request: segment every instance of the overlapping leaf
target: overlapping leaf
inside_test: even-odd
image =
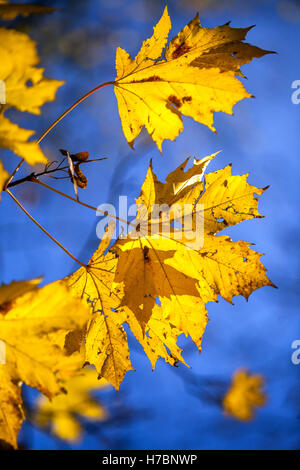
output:
[[[220,111],[232,114],[232,108],[238,101],[251,96],[236,76],[244,76],[240,70],[241,65],[249,63],[254,57],[260,58],[268,52],[243,42],[250,28],[231,28],[228,24],[210,29],[201,27],[198,15],[173,38],[165,50],[171,22],[166,8],[160,20],[154,29],[153,36],[143,43],[140,51],[134,59],[124,50],[119,47],[116,53],[116,70],[115,89],[123,131],[128,142],[131,146],[144,125],[160,150],[164,139],[174,140],[183,129],[182,115],[188,116],[214,130],[213,113]]]
[[[71,442],[79,441],[82,435],[83,428],[78,418],[85,418],[93,422],[101,422],[107,419],[108,415],[107,409],[96,399],[91,396],[91,392],[102,389],[108,385],[105,380],[98,380],[96,371],[93,369],[84,369],[80,374],[73,377],[65,384],[66,393],[55,396],[51,401],[42,395],[39,398],[35,415],[35,422],[42,427],[50,427],[52,433],[64,440]]]
[[[265,269],[260,260],[261,254],[252,250],[249,243],[242,241],[233,242],[230,237],[216,234],[225,228],[249,219],[262,217],[257,210],[258,198],[264,191],[247,183],[247,176],[232,175],[230,166],[208,174],[202,182],[204,172],[209,162],[215,155],[194,161],[193,166],[186,171],[187,160],[168,176],[165,183],[159,182],[150,165],[137,202],[138,214],[131,231],[112,246],[109,252],[105,254],[110,238],[106,237],[93,257],[87,269],[82,268],[66,280],[76,296],[86,296],[98,312],[89,329],[87,336],[87,360],[96,365],[99,374],[115,385],[119,385],[126,371],[131,369],[126,336],[121,325],[127,323],[143,347],[153,367],[160,356],[170,363],[184,362],[176,340],[181,333],[191,337],[200,351],[202,337],[208,320],[205,304],[210,301],[217,301],[219,295],[230,303],[235,295],[242,295],[247,299],[252,292],[262,286],[273,285],[266,276]]]
[[[54,100],[57,89],[63,84],[63,82],[43,77],[44,69],[37,67],[39,60],[36,48],[35,42],[25,34],[17,31],[0,28],[0,53],[1,57],[0,68],[0,79],[5,86],[6,97],[5,102],[2,106],[0,118],[0,147],[10,149],[23,158],[30,164],[47,161],[39,146],[35,143],[28,141],[34,131],[24,129],[19,127],[3,114],[7,109],[12,107],[22,111],[37,114],[41,113],[40,107],[48,101]]]
[[[129,357],[129,351],[127,341],[127,336],[122,325],[121,318],[117,315],[116,310],[120,303],[120,299],[117,293],[112,293],[111,289],[115,271],[117,259],[113,254],[104,255],[115,229],[114,224],[111,224],[102,240],[98,249],[91,259],[87,268],[83,267],[78,270],[66,279],[66,283],[76,297],[84,298],[90,302],[94,313],[87,333],[86,342],[86,361],[92,364],[94,364],[100,376],[103,377],[118,389],[127,371],[133,369]]]
[[[167,341],[175,341],[179,333],[190,335],[200,350],[201,340],[207,321],[205,302],[217,300],[219,294],[230,303],[235,295],[243,295],[246,299],[257,288],[268,285],[273,285],[266,276],[265,269],[260,261],[261,254],[251,250],[249,243],[242,241],[232,242],[231,237],[214,235],[224,228],[252,218],[261,217],[257,210],[258,200],[257,196],[263,193],[264,189],[259,189],[246,183],[247,175],[239,176],[232,175],[230,166],[207,175],[203,184],[201,180],[204,170],[212,156],[199,161],[194,161],[194,166],[185,172],[186,161],[167,177],[165,185],[158,181],[150,166],[137,203],[147,208],[137,221],[139,231],[135,230],[133,239],[130,233],[125,239],[119,240],[114,248],[118,253],[118,262],[114,283],[114,287],[121,297],[120,309],[137,338],[151,344],[150,349],[152,353],[150,358],[152,365],[161,354],[153,354],[159,343],[159,350],[164,344],[170,350]],[[194,240],[191,239],[192,229],[185,230],[183,225],[176,229],[171,227],[184,215],[191,216],[191,227],[194,231]],[[155,320],[156,329],[159,321],[168,327],[156,335],[155,340],[151,330]],[[154,235],[149,233],[149,227],[159,228]],[[138,326],[147,333],[145,340]],[[194,225],[200,222],[200,232]],[[182,211],[187,207],[187,215]],[[174,356],[178,357],[178,352]]]
[[[23,381],[30,386],[38,389],[50,398],[63,390],[63,382],[77,371],[84,361],[79,353],[69,354],[65,345],[67,335],[71,334],[72,330],[82,329],[88,321],[90,314],[88,307],[79,300],[75,299],[61,283],[51,284],[39,290],[35,281],[10,284],[12,285],[0,287],[0,339],[5,351],[4,363],[0,364],[0,439],[16,447],[17,435],[22,423],[23,415],[20,385]]]

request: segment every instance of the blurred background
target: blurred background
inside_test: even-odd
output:
[[[208,305],[210,319],[203,341],[203,351],[200,356],[191,340],[179,339],[185,350],[183,356],[192,368],[172,368],[159,360],[154,372],[138,343],[130,336],[131,358],[136,372],[128,372],[118,394],[111,389],[101,391],[101,398],[110,411],[110,420],[86,430],[81,443],[70,445],[25,422],[20,437],[22,447],[49,449],[295,449],[300,447],[300,367],[291,363],[292,341],[300,339],[299,298],[300,291],[299,248],[300,106],[292,103],[292,82],[300,78],[299,46],[300,36],[300,1],[294,0],[184,0],[109,0],[37,1],[30,2],[55,7],[56,11],[49,15],[21,17],[5,25],[25,32],[37,42],[41,63],[49,77],[67,81],[59,90],[55,102],[44,105],[41,117],[10,110],[8,115],[19,124],[41,133],[52,121],[85,92],[115,76],[115,48],[120,45],[134,56],[140,48],[142,41],[150,36],[167,2],[172,22],[172,38],[199,10],[202,26],[213,27],[231,21],[234,27],[257,26],[248,33],[248,41],[264,49],[276,51],[278,55],[269,55],[243,68],[245,87],[257,98],[242,101],[235,106],[233,117],[221,113],[214,115],[217,134],[188,118],[183,117],[184,131],[174,142],[164,141],[162,156],[147,134],[142,132],[132,152],[123,136],[113,89],[108,87],[93,95],[65,119],[41,144],[49,160],[59,159],[58,148],[66,148],[72,152],[89,151],[92,157],[107,157],[106,161],[85,166],[89,187],[80,193],[81,200],[96,206],[102,203],[118,204],[119,195],[127,195],[131,204],[138,195],[151,157],[158,177],[162,180],[188,156],[203,157],[217,151],[223,150],[211,164],[210,170],[221,168],[232,161],[234,174],[250,173],[249,182],[259,187],[271,185],[260,201],[260,211],[266,219],[248,221],[227,231],[234,240],[242,239],[256,244],[255,249],[265,254],[263,261],[278,290],[267,287],[254,292],[247,301],[237,296],[234,307],[224,301]],[[4,194],[0,209],[0,280],[6,282],[43,276],[44,284],[64,277],[77,268],[73,262],[36,228]],[[42,224],[79,259],[87,261],[98,245],[95,229],[98,219],[94,213],[44,189],[28,184],[15,188],[14,193]],[[221,389],[228,387],[233,373],[240,366],[265,376],[268,401],[253,421],[244,423],[225,416],[217,396]],[[6,168],[11,171],[19,160],[8,151],[0,153]],[[72,185],[68,180],[54,182],[56,187],[72,195]],[[27,402],[34,402],[36,394],[27,388],[25,392]],[[20,176],[27,174],[30,169],[24,165]]]

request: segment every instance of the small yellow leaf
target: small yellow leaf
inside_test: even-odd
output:
[[[0,340],[5,349],[4,363],[0,364],[0,438],[15,447],[17,446],[17,435],[23,419],[22,404],[20,389],[20,383],[24,382],[28,385],[39,390],[50,398],[61,391],[63,387],[63,382],[69,374],[71,366],[78,368],[83,359],[78,360],[78,354],[66,356],[62,339],[71,331],[78,328],[84,328],[90,317],[90,312],[86,305],[79,300],[75,299],[61,283],[57,282],[38,289],[35,281],[29,281],[0,287]],[[64,368],[68,369],[66,374]]]
[[[256,408],[264,406],[267,400],[266,396],[263,390],[264,380],[263,376],[257,374],[253,375],[242,369],[238,369],[233,376],[231,385],[223,400],[223,405],[225,413],[241,421],[248,421],[254,418]]]
[[[131,146],[143,127],[145,127],[160,150],[165,139],[174,140],[183,129],[182,115],[188,116],[214,130],[213,113],[222,111],[232,115],[232,108],[238,101],[251,96],[235,76],[243,76],[239,66],[249,63],[254,57],[260,58],[268,52],[243,42],[250,28],[231,28],[228,24],[210,29],[201,27],[198,15],[172,40],[164,51],[171,24],[167,9],[166,8],[151,38],[144,42],[138,55],[133,60],[128,53],[119,47],[116,52],[116,66],[115,91],[124,135]]]
[[[83,417],[94,422],[101,422],[107,420],[108,414],[105,406],[91,396],[91,391],[102,389],[109,385],[105,380],[98,380],[96,371],[93,369],[84,369],[79,375],[73,376],[70,380],[65,383],[65,393],[55,396],[51,401],[44,396],[41,395],[38,400],[35,421],[41,427],[50,427],[52,433],[64,440],[71,442],[78,442],[82,435],[83,429],[78,417]]]

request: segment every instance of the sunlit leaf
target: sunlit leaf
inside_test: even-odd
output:
[[[240,66],[248,63],[255,57],[259,58],[269,52],[243,42],[250,28],[232,28],[227,24],[214,28],[202,28],[198,15],[165,47],[171,25],[167,7],[154,30],[153,36],[143,43],[140,51],[134,59],[124,50],[119,47],[116,53],[116,68],[115,89],[123,131],[128,143],[132,146],[144,125],[160,150],[165,139],[174,140],[183,129],[182,115],[188,116],[214,130],[213,113],[221,111],[231,114],[233,106],[242,99],[250,96],[237,76],[243,77]]]

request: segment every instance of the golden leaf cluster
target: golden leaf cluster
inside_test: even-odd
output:
[[[231,303],[235,296],[241,295],[247,299],[253,291],[263,286],[273,286],[261,261],[261,254],[253,250],[249,242],[232,240],[223,230],[245,221],[261,217],[258,211],[258,200],[265,190],[251,185],[247,182],[248,175],[233,175],[229,165],[220,170],[204,174],[215,154],[192,162],[187,159],[167,176],[165,182],[159,181],[150,163],[140,194],[136,201],[138,211],[136,221],[128,224],[129,230],[112,243],[116,224],[109,223],[98,248],[88,263],[63,280],[38,288],[39,280],[15,282],[0,287],[0,339],[5,355],[0,365],[0,440],[17,447],[17,436],[24,418],[21,390],[22,383],[35,388],[53,402],[41,401],[36,419],[39,424],[51,428],[56,435],[70,441],[80,437],[81,430],[77,415],[99,421],[105,419],[107,411],[91,398],[90,391],[98,384],[110,383],[118,390],[127,371],[133,370],[126,331],[130,330],[142,347],[153,368],[161,357],[172,366],[185,361],[178,343],[179,335],[190,337],[200,351],[208,319],[206,304],[223,299]],[[212,29],[202,27],[197,16],[167,44],[171,22],[166,8],[151,37],[144,42],[134,60],[122,48],[117,48],[115,89],[123,131],[131,146],[144,126],[161,151],[164,139],[174,140],[183,129],[182,116],[188,116],[214,130],[213,113],[220,111],[231,114],[234,105],[242,99],[250,96],[239,79],[244,77],[239,67],[268,52],[243,42],[250,28],[231,28],[228,24]],[[42,104],[54,99],[61,82],[44,77],[44,69],[37,67],[39,60],[35,43],[26,34],[10,29],[0,28],[0,84],[5,84],[6,98],[0,109],[0,147],[11,150],[31,164],[47,161],[38,144],[29,140],[35,132],[20,127],[8,117],[7,110],[14,108],[22,112],[40,114]],[[227,412],[245,420],[252,416],[254,407],[263,404],[258,376],[250,377],[243,370],[235,376],[232,386],[224,400],[224,407]],[[32,12],[32,8],[21,8],[0,0],[0,16],[6,19]],[[0,161],[0,193],[9,177]],[[82,369],[87,363],[95,366],[100,382],[96,383],[94,371]]]
[[[93,309],[93,316],[86,335],[86,361],[95,365],[99,374],[118,389],[126,372],[133,369],[130,360],[126,333],[122,325],[127,324],[136,338],[141,344],[153,367],[160,356],[173,365],[180,361],[185,363],[176,340],[181,333],[191,337],[200,351],[202,338],[208,319],[205,303],[217,301],[219,296],[231,303],[234,296],[241,295],[247,299],[253,291],[263,286],[274,286],[266,275],[266,271],[260,260],[261,254],[251,249],[251,244],[243,241],[233,242],[228,235],[218,235],[223,229],[247,220],[261,217],[258,211],[258,196],[265,191],[247,183],[247,175],[232,175],[230,165],[221,170],[204,175],[204,170],[214,155],[200,160],[194,160],[193,166],[186,171],[187,160],[167,176],[165,184],[159,181],[150,165],[136,205],[146,207],[146,211],[140,214],[137,224],[127,236],[119,239],[107,251],[115,226],[110,224],[99,247],[86,268],[82,267],[64,281],[76,297],[86,298]],[[191,207],[192,229],[199,217],[203,228],[203,236],[191,241],[188,229],[185,233],[180,208]],[[181,216],[181,227],[170,229],[174,221],[178,222]],[[149,231],[153,226],[158,229],[154,236]],[[166,218],[171,224],[166,231]],[[157,213],[157,204],[161,209]]]

